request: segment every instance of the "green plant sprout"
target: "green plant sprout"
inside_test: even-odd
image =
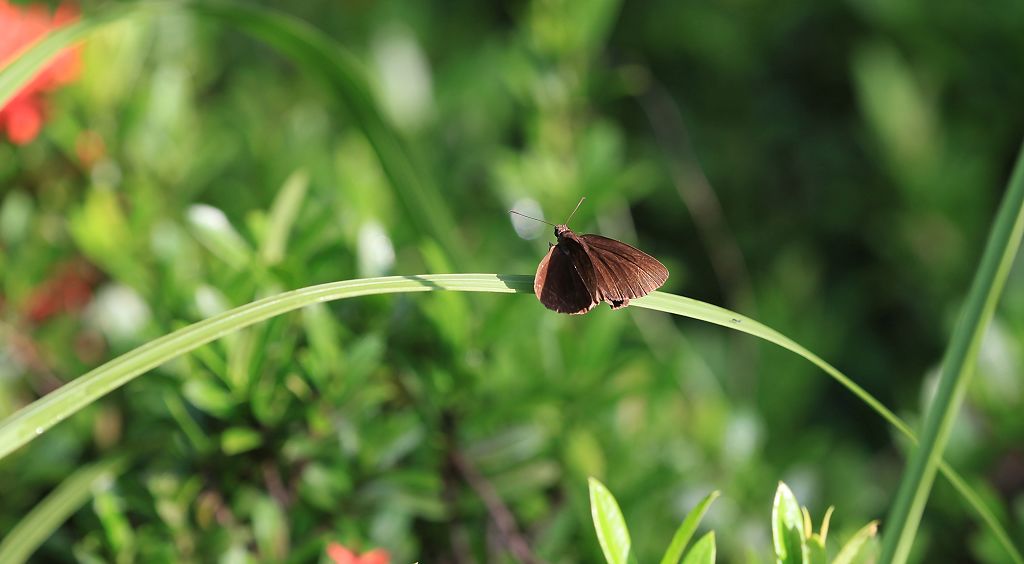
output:
[[[795,496],[785,483],[780,482],[776,491],[771,514],[772,539],[776,564],[868,564],[877,562],[879,549],[877,520],[870,522],[852,535],[831,560],[828,555],[827,542],[833,507],[828,508],[818,532],[813,531],[809,510],[799,505]],[[625,564],[636,560],[632,555],[630,535],[620,508],[612,493],[597,479],[589,478],[591,512],[595,531],[607,564]],[[716,560],[715,532],[708,531],[687,550],[688,545],[700,522],[720,492],[714,491],[707,496],[688,513],[674,536],[660,564],[678,564],[682,558],[682,564],[713,564]]]

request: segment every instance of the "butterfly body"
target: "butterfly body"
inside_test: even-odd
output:
[[[627,244],[598,235],[588,234],[577,235],[564,224],[555,226],[554,233],[558,242],[550,247],[547,254],[538,266],[534,284],[535,294],[545,307],[560,313],[581,314],[588,312],[601,302],[606,302],[614,309],[626,307],[631,299],[642,297],[661,286],[668,278],[668,271],[658,260]]]

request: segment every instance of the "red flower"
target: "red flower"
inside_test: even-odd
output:
[[[34,323],[40,323],[58,314],[75,312],[81,310],[91,301],[93,290],[99,281],[99,272],[90,264],[81,260],[74,260],[60,264],[49,278],[35,288],[27,297],[24,303],[24,315]]]
[[[4,131],[9,139],[16,144],[26,144],[37,136],[44,120],[46,108],[43,93],[76,78],[80,70],[78,49],[69,49],[57,56],[4,105],[0,107],[0,131]],[[44,36],[50,31],[77,18],[77,11],[69,6],[60,6],[52,15],[42,6],[17,7],[4,0],[0,1],[0,68],[4,67],[30,45]]]
[[[326,549],[326,555],[336,564],[389,564],[390,560],[390,556],[388,552],[382,549],[375,549],[357,556],[354,552],[337,542],[330,542]]]

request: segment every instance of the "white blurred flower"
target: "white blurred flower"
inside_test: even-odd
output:
[[[142,330],[152,317],[148,306],[139,294],[129,287],[118,284],[109,284],[99,289],[90,303],[85,313],[87,322],[97,328],[111,341],[132,341],[137,340]]]
[[[187,211],[187,216],[190,223],[198,227],[219,231],[233,229],[225,214],[220,209],[204,204],[197,204],[189,207]]]
[[[990,325],[982,341],[979,357],[979,365],[980,383],[993,398],[1001,398],[1008,403],[1021,398],[1021,385],[1019,379],[1020,354],[1019,349],[1020,345],[997,317]]]
[[[377,33],[372,43],[372,55],[379,83],[382,102],[385,109],[396,125],[404,129],[415,129],[424,123],[429,116],[433,102],[432,95],[432,78],[429,63],[411,31],[403,26],[390,26]]]
[[[229,309],[229,302],[221,292],[213,287],[205,284],[200,286],[196,289],[194,299],[197,310],[201,317],[208,318],[221,313]]]
[[[723,443],[724,449],[723,456],[730,465],[737,465],[744,464],[755,455],[761,443],[762,427],[760,420],[752,413],[745,411],[738,411],[730,419],[726,427]]]
[[[167,220],[161,220],[156,223],[153,228],[150,235],[150,248],[155,256],[165,262],[171,262],[182,252],[183,248],[186,244],[185,236],[180,227],[176,224]]]
[[[374,221],[368,221],[361,226],[358,235],[358,264],[360,275],[365,277],[380,276],[388,273],[395,263],[395,253],[391,240],[380,224]]]
[[[521,238],[528,239],[534,239],[540,236],[550,228],[543,223],[529,219],[520,215],[510,213],[509,215],[514,229]],[[514,202],[512,209],[523,214],[539,219],[543,219],[543,211],[537,201],[531,198],[522,198]]]

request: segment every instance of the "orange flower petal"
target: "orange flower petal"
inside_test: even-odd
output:
[[[74,80],[80,74],[80,59],[78,49],[73,47],[57,56],[22,88],[16,95],[0,108],[0,129],[5,130],[9,139],[16,144],[26,144],[38,135],[44,120],[41,93],[55,88],[61,84]],[[77,10],[69,5],[60,6],[52,16],[44,7],[37,5],[26,7],[15,6],[4,0],[0,0],[0,50],[0,69],[29,46],[52,30],[77,18]]]
[[[359,564],[359,558],[351,551],[339,543],[335,542],[330,542],[326,548],[325,553],[335,564]]]
[[[6,107],[0,110],[0,123],[6,131],[9,139],[16,144],[23,145],[33,140],[38,134],[42,125],[42,108],[28,99],[15,99]]]
[[[380,549],[375,549],[360,555],[358,562],[360,564],[390,564],[390,555],[386,550]]]

